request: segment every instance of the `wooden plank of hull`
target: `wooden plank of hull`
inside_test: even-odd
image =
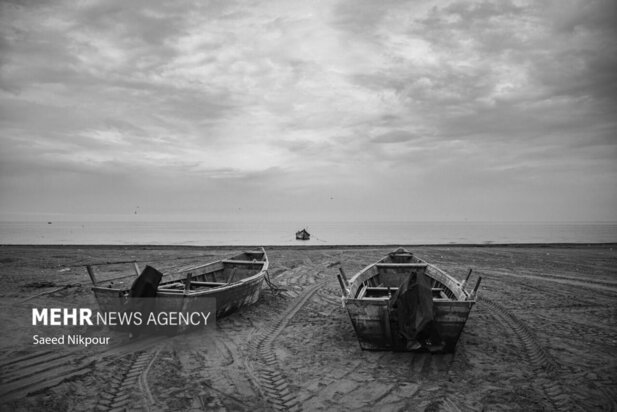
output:
[[[256,303],[259,297],[264,277],[262,274],[259,278],[252,282],[247,282],[236,288],[230,288],[222,291],[215,296],[217,300],[217,318],[223,317],[234,312],[242,307]]]
[[[434,317],[438,332],[446,344],[445,351],[449,352],[453,351],[457,343],[465,325],[472,307],[475,301],[436,301],[434,304]]]
[[[458,301],[443,299],[434,299],[433,304],[434,312],[437,317],[442,314],[457,315],[464,315],[464,319],[466,319],[472,307],[475,303],[475,301]]]
[[[466,323],[464,322],[437,322],[436,325],[439,335],[445,343],[444,352],[453,352]]]
[[[371,301],[360,299],[348,299],[345,304],[361,348],[365,350],[389,350],[393,349],[392,338],[392,332],[390,326],[389,306],[387,300]],[[446,351],[452,351],[456,344],[464,327],[473,303],[472,301],[459,302],[455,301],[434,302],[434,322],[441,337],[446,343]]]
[[[127,295],[125,291],[117,289],[94,287],[93,290],[95,294],[96,299],[100,309],[104,312],[116,312],[121,311],[127,299]]]
[[[382,350],[391,348],[391,335],[390,330],[389,307],[386,300],[369,302],[361,299],[350,299],[345,304],[353,326],[356,332],[361,348],[367,350]]]

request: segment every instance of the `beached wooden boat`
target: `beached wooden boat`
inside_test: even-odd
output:
[[[305,229],[299,230],[301,231],[296,232],[296,239],[299,240],[309,240],[310,238],[310,233]]]
[[[155,294],[155,311],[166,311],[189,312],[200,306],[200,298],[207,297],[216,298],[216,318],[223,317],[243,307],[254,303],[258,300],[264,279],[267,273],[269,263],[265,249],[244,252],[230,258],[180,269],[166,274],[159,274]],[[125,283],[126,275],[112,279],[99,281],[95,269],[101,265],[88,265],[87,269],[94,285],[93,290],[100,309],[107,312],[122,310],[130,298],[148,296],[136,291],[137,279]],[[142,271],[134,264],[138,281],[145,277],[159,272],[148,266]],[[129,276],[135,278],[135,274]]]
[[[377,262],[368,266],[347,280],[343,271],[338,277],[343,293],[343,301],[349,315],[362,350],[388,350],[401,351],[428,350],[432,352],[453,352],[473,305],[481,279],[479,278],[473,292],[469,293],[464,288],[471,271],[464,282],[460,282],[436,267],[424,261],[405,249],[399,248]]]

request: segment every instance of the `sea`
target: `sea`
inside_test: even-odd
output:
[[[266,246],[319,245],[417,245],[481,244],[617,243],[617,222],[594,223],[526,222],[412,222],[403,221],[373,222],[368,221],[356,222],[265,222],[261,221],[223,222],[101,221],[60,221],[14,222],[0,222],[0,245],[18,244],[23,245],[43,244],[54,245],[164,245],[219,246],[257,245]],[[310,241],[295,240],[295,232],[305,228],[311,233]]]

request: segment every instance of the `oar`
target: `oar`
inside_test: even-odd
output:
[[[349,283],[346,276],[344,271],[342,267],[339,267],[339,270],[343,280],[346,287],[349,287]]]
[[[340,274],[337,274],[337,278],[338,280],[343,293],[343,297],[347,296],[348,293],[347,290],[346,286]]]
[[[479,277],[477,282],[473,290],[472,295],[475,298],[477,292],[479,288],[482,278],[483,277]]]
[[[468,281],[472,273],[473,269],[472,270],[470,267],[469,272],[465,280],[462,282],[461,287],[461,288],[465,288],[464,287]]]

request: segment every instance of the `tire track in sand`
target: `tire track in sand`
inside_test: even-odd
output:
[[[147,382],[147,374],[163,346],[160,345],[152,349],[139,352],[133,355],[131,359],[121,368],[121,372],[114,374],[111,378],[109,386],[100,394],[95,410],[104,411],[121,411],[128,407],[131,400],[131,394],[135,393],[134,388],[137,385],[142,396],[142,406],[146,411],[150,411],[155,402]]]
[[[243,410],[251,408],[241,396],[238,388],[246,379],[239,368],[237,356],[237,350],[233,350],[230,336],[225,329],[237,330],[241,335],[246,335],[246,330],[250,325],[247,321],[242,322],[235,319],[226,318],[219,322],[217,331],[210,336],[212,346],[210,348],[215,355],[215,360],[199,350],[190,352],[190,356],[193,360],[192,364],[199,366],[198,377],[195,381],[195,387],[200,392],[193,397],[193,402],[198,405],[197,409],[211,411]],[[192,373],[197,372],[193,369]]]
[[[287,381],[280,371],[278,363],[273,347],[273,343],[276,338],[283,330],[295,315],[307,302],[326,282],[320,282],[310,287],[301,293],[294,303],[287,309],[279,319],[267,327],[259,334],[253,338],[249,344],[249,349],[251,354],[251,358],[255,360],[254,368],[257,373],[258,386],[265,397],[275,410],[300,410],[298,402],[294,394],[289,390]]]
[[[524,322],[519,319],[501,305],[485,297],[479,297],[478,301],[485,305],[489,310],[493,317],[505,327],[513,331],[524,351],[526,359],[531,365],[531,371],[534,372],[534,379],[542,391],[557,410],[572,410],[575,404],[572,399],[569,391],[565,390],[559,378],[557,366],[552,358],[544,349],[532,331],[528,328]]]
[[[158,343],[165,338],[155,337],[126,342],[111,346],[103,351],[88,355],[83,354],[83,350],[73,350],[62,353],[51,351],[33,353],[22,356],[0,363],[0,401],[10,401],[41,392],[59,385],[67,381],[80,378],[91,373],[96,368],[98,361],[105,365],[128,354],[138,352]]]

